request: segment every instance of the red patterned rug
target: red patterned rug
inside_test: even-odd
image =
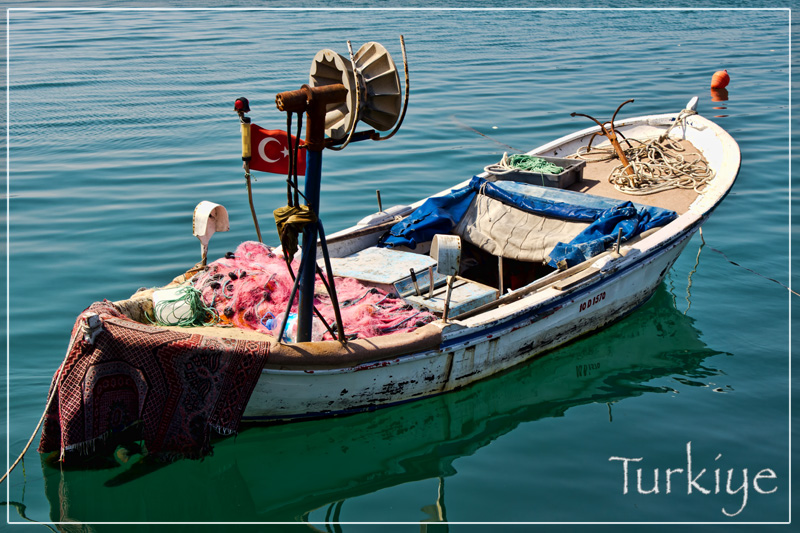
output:
[[[113,438],[114,434],[138,424],[148,453],[167,459],[180,457],[199,458],[211,452],[210,438],[212,429],[221,434],[235,433],[246,405],[260,375],[269,350],[269,343],[217,338],[168,330],[135,322],[120,314],[108,301],[94,304],[78,317],[74,332],[79,330],[87,314],[99,313],[103,328],[92,345],[79,335],[65,361],[60,382],[50,384],[58,389],[44,421],[39,450],[43,453],[59,450],[89,451],[99,439]]]

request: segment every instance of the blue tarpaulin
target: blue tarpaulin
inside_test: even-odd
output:
[[[464,215],[475,195],[479,192],[508,205],[536,215],[586,222],[590,224],[568,243],[558,243],[550,253],[550,265],[554,266],[562,260],[566,260],[569,267],[603,251],[608,244],[616,240],[618,230],[622,228],[622,241],[627,240],[648,229],[664,225],[678,217],[673,211],[564,190],[508,181],[489,182],[475,175],[467,186],[453,190],[444,195],[428,199],[405,219],[392,227],[379,245],[388,247],[405,246],[414,249],[418,243],[430,241],[434,235],[450,233]]]
[[[388,235],[383,237],[378,245],[391,248],[399,246],[405,246],[414,250],[417,244],[429,241],[437,234],[449,234],[464,215],[476,193],[469,185],[452,191],[442,196],[428,198],[423,204],[391,228]]]
[[[550,258],[549,264],[554,267],[562,260],[566,260],[568,266],[573,266],[604,251],[607,245],[616,241],[618,231],[622,230],[621,241],[626,241],[648,229],[664,225],[678,217],[675,212],[663,209],[651,207],[645,207],[637,209],[633,203],[628,201],[617,206],[606,210],[586,228],[568,243],[558,243],[549,254]]]

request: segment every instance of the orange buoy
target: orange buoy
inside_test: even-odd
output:
[[[712,77],[711,84],[711,89],[719,89],[724,88],[728,85],[730,81],[730,77],[726,70],[715,72]]]

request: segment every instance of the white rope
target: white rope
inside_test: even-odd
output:
[[[619,191],[629,195],[646,195],[677,188],[690,189],[700,193],[715,175],[701,154],[696,154],[692,159],[684,156],[685,149],[674,139],[668,138],[670,131],[677,126],[683,124],[686,117],[696,113],[690,110],[683,110],[667,131],[658,138],[646,142],[635,139],[628,139],[630,147],[631,142],[637,145],[623,150],[633,171],[633,175],[628,174],[625,166],[620,164],[610,171],[609,181]],[[590,161],[607,161],[617,158],[613,147],[595,148],[585,146],[578,149],[574,157]]]
[[[503,175],[507,174],[511,172],[517,171],[517,169],[513,167],[508,164],[508,153],[504,152],[500,162],[484,167],[484,171],[488,172],[495,175]]]

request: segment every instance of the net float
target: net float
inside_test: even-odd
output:
[[[712,77],[711,84],[711,89],[720,89],[724,88],[728,85],[730,81],[730,77],[726,70],[715,72]]]

